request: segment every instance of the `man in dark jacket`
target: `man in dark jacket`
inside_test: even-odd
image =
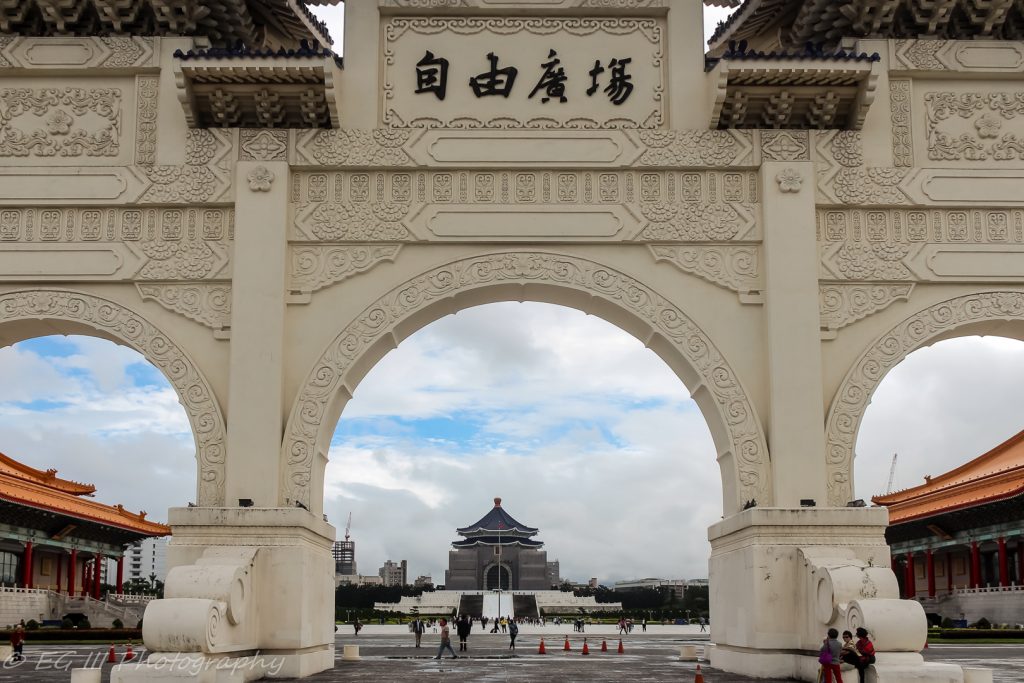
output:
[[[464,613],[459,619],[457,623],[457,634],[460,640],[460,651],[468,651],[467,639],[470,633],[472,624],[470,617]]]

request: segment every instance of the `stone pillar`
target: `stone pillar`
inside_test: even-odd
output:
[[[672,0],[667,19],[667,43],[672,46],[667,55],[669,76],[673,85],[669,88],[669,127],[675,129],[698,129],[707,127],[711,108],[710,96],[703,70],[691,68],[704,62],[703,9],[703,0]],[[694,100],[701,98],[703,102]]]
[[[970,569],[970,588],[978,588],[981,584],[981,576],[980,553],[977,541],[971,541]]]
[[[29,589],[33,588],[33,542],[29,541],[25,543],[23,558],[23,572],[22,581],[23,587]]]
[[[285,302],[288,261],[287,236],[289,170],[286,162],[239,162],[236,172],[236,226],[232,264],[232,300],[229,397],[227,415],[227,436],[226,501],[229,506],[242,505],[266,508],[279,505],[280,452],[283,435],[283,364]]]
[[[380,73],[379,62],[381,29],[378,2],[346,2],[345,9],[344,46],[345,67],[341,72],[341,80],[339,108],[343,114],[346,128],[361,129],[371,129],[379,126],[380,116]]]
[[[77,561],[78,553],[77,549],[73,548],[70,554],[68,572],[68,597],[75,597],[76,581]]]
[[[936,596],[936,584],[934,556],[931,548],[926,549],[926,562],[927,584],[928,597],[933,598]]]
[[[789,508],[799,507],[802,500],[813,500],[818,507],[828,505],[826,485],[822,364],[818,288],[820,258],[816,240],[815,187],[816,171],[811,162],[765,162],[760,170],[763,202],[765,297],[767,364],[770,392],[767,438],[772,465],[772,478],[775,491],[775,506]]]
[[[883,508],[798,508],[794,509],[752,508],[727,518],[708,529],[712,552],[709,564],[711,587],[712,665],[725,671],[765,678],[799,678],[813,681],[818,667],[816,656],[810,656],[820,645],[822,635],[828,627],[847,628],[846,617],[839,615],[831,597],[825,597],[820,583],[833,581],[809,566],[811,556],[825,564],[856,573],[845,584],[854,588],[857,597],[866,580],[876,591],[877,597],[896,603],[899,591],[895,576],[885,563],[889,554],[884,535],[889,513]],[[845,602],[847,598],[838,595],[836,599]]]
[[[1007,587],[1010,585],[1009,570],[1009,561],[1005,537],[998,537],[998,554],[999,576],[999,582],[1001,587]]]
[[[61,550],[56,557],[57,572],[56,579],[56,591],[58,594],[62,593],[63,572],[63,568],[65,553]]]
[[[336,531],[328,523],[300,508],[195,508],[171,508],[168,521],[173,531],[167,557],[170,568],[165,584],[165,598],[148,603],[143,622],[143,641],[151,654],[145,662],[117,666],[112,672],[111,683],[162,680],[172,662],[192,661],[197,672],[218,667],[234,669],[248,681],[264,676],[295,678],[310,676],[334,666],[334,590],[331,548]],[[218,628],[209,630],[209,623],[218,623]]]
[[[124,557],[123,554],[117,558],[116,583],[115,593],[119,595],[123,594],[123,577]]]

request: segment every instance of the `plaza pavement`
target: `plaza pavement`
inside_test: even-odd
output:
[[[367,625],[356,638],[350,626],[341,626],[337,638],[337,668],[308,679],[312,683],[389,683],[393,681],[415,681],[425,683],[455,680],[476,683],[522,682],[561,683],[621,683],[634,680],[655,683],[693,682],[697,663],[678,661],[680,645],[695,644],[699,653],[709,637],[694,626],[649,626],[646,634],[638,628],[623,638],[625,654],[617,655],[618,635],[614,626],[588,626],[585,634],[573,633],[571,625],[558,627],[549,624],[545,627],[522,626],[514,655],[508,649],[508,634],[484,634],[476,627],[469,640],[469,652],[459,654],[457,637],[453,645],[461,659],[434,660],[440,635],[428,631],[423,637],[423,647],[416,649],[407,627]],[[108,681],[109,665],[104,664],[106,646],[33,646],[29,640],[26,653],[29,660],[21,665],[0,667],[0,682],[67,683],[72,667],[103,665],[104,681]],[[994,668],[994,683],[1021,683],[1024,679],[1024,645],[961,646],[934,645],[924,653],[929,660]],[[701,662],[706,683],[752,683],[754,679],[718,672]],[[361,662],[341,662],[343,645],[360,645]],[[587,636],[592,654],[586,657],[580,654],[583,638]],[[537,646],[542,636],[549,654],[537,655]],[[568,654],[562,650],[565,635],[569,635],[572,649]],[[608,639],[609,653],[600,653],[601,639]],[[782,683],[778,681],[759,679],[764,683]],[[123,653],[124,647],[119,645],[116,652]]]

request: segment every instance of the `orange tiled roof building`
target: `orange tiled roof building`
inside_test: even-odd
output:
[[[922,485],[871,499],[877,504],[887,506],[890,512],[890,525],[885,535],[893,553],[893,568],[900,580],[903,597],[921,599],[927,610],[955,618],[977,619],[984,615],[992,621],[1006,621],[984,611],[997,612],[1015,617],[1013,621],[1024,621],[1024,458],[1024,435],[1022,431],[974,460],[939,476],[927,477]],[[989,596],[990,605],[970,596]]]
[[[0,585],[22,589],[46,589],[62,595],[100,597],[102,583],[113,584],[117,593],[123,592],[123,558],[125,546],[147,537],[165,536],[171,534],[171,527],[144,519],[147,513],[130,513],[120,505],[110,506],[91,500],[95,486],[58,478],[56,470],[37,470],[0,453],[0,559]],[[106,558],[117,560],[116,577],[105,577]]]

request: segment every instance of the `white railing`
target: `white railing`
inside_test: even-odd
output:
[[[0,584],[0,593],[17,594],[48,594],[50,591],[44,588],[33,588],[31,589],[22,587],[8,586],[4,584]]]
[[[1008,586],[988,586],[976,588],[954,588],[954,594],[962,595],[997,593],[1016,592],[1024,592],[1024,586],[1015,584]]]
[[[127,604],[139,604],[144,605],[153,600],[156,599],[156,596],[144,594],[123,594],[109,593],[105,596],[107,601],[116,602]]]

